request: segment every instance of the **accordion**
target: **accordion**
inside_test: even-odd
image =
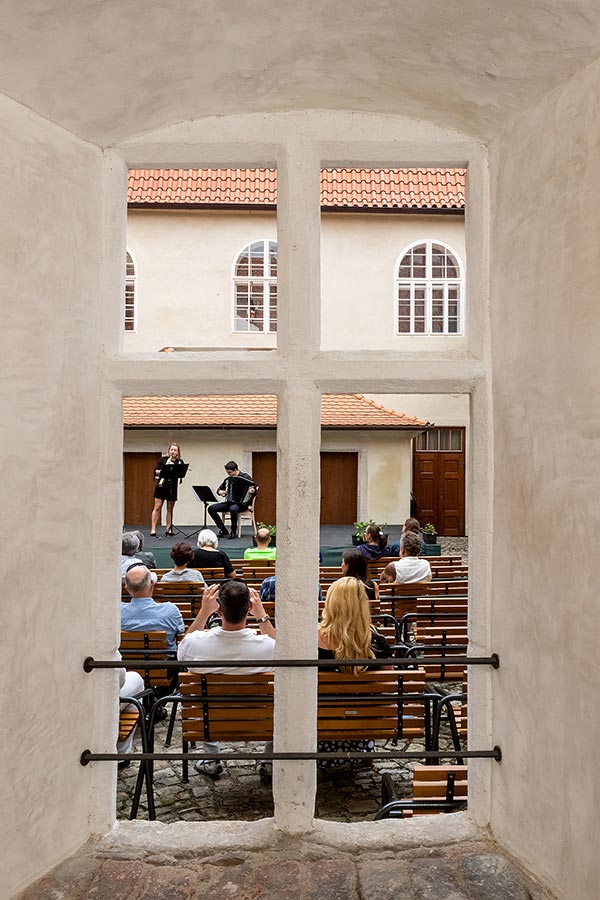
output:
[[[230,476],[226,479],[227,483],[227,500],[243,506],[247,506],[251,504],[257,489],[257,485],[249,479],[241,475],[236,476]]]

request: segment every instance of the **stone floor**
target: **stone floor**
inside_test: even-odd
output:
[[[476,839],[441,845],[418,846],[402,850],[326,846],[314,840],[275,836],[267,846],[213,849],[188,847],[161,851],[156,849],[156,840],[146,847],[130,845],[116,837],[96,843],[91,842],[78,853],[20,895],[18,900],[228,900],[282,900],[292,893],[300,900],[551,900],[550,896],[486,839]]]

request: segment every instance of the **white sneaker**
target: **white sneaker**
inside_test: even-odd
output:
[[[197,760],[194,764],[195,770],[200,774],[204,774],[214,778],[218,777],[223,773],[224,769],[222,763],[218,760]]]

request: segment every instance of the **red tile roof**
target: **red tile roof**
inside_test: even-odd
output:
[[[342,210],[449,210],[464,211],[466,170],[462,169],[423,168],[381,169],[334,168],[321,170],[321,203],[323,209]],[[146,169],[130,170],[128,182],[128,202],[130,206],[173,207],[248,207],[275,208],[277,201],[277,171],[273,169]]]
[[[177,427],[184,428],[275,428],[277,423],[277,397],[273,395],[214,395],[210,396],[144,397],[129,397],[122,399],[125,428]],[[425,427],[428,423],[413,417],[392,411],[359,394],[324,395],[322,399],[321,423],[323,428],[397,429]]]

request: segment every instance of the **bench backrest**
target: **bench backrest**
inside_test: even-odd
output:
[[[181,704],[183,741],[260,741],[271,740],[273,735],[273,673],[241,675],[229,674],[202,674],[192,672],[180,674],[179,681],[180,694],[189,701]]]
[[[145,670],[139,663],[143,660],[154,662],[168,659],[168,653],[166,635],[165,631],[121,631],[120,651],[122,655],[124,667],[130,671],[137,671],[144,680],[145,687],[166,687],[170,685],[172,678],[167,669]]]

